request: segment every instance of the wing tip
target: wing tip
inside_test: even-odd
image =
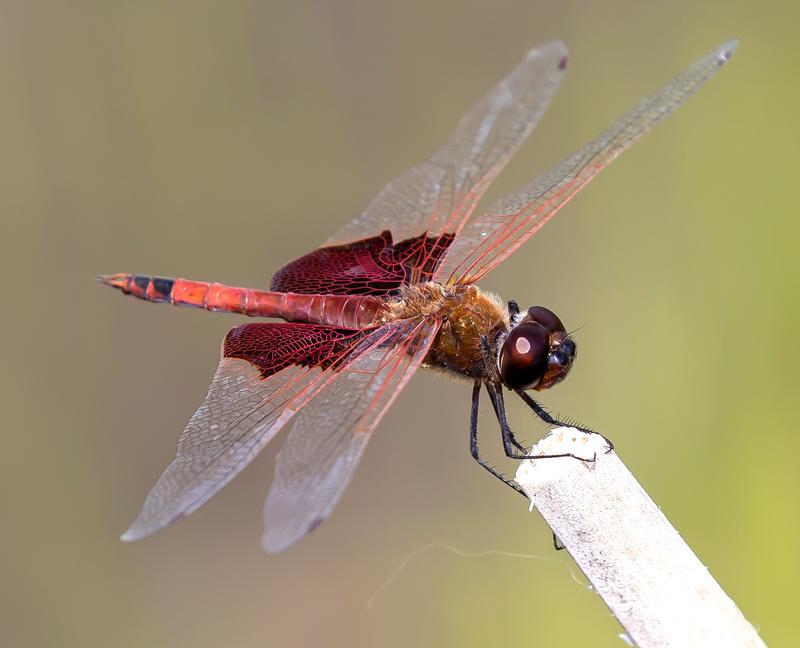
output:
[[[267,531],[265,531],[262,537],[262,547],[265,552],[269,554],[277,554],[287,549],[296,542],[297,538],[287,540],[285,537],[278,536]]]
[[[147,526],[138,517],[120,537],[121,542],[130,543],[140,540],[152,534],[157,530]]]
[[[562,71],[566,69],[568,61],[568,49],[566,43],[562,40],[558,39],[554,39],[531,49],[526,53],[525,60],[530,61],[538,59],[544,55],[554,58],[557,62],[558,69]]]
[[[326,514],[315,518],[304,531],[299,532],[297,528],[293,529],[280,529],[276,526],[266,528],[262,536],[262,546],[265,552],[272,554],[279,553],[289,548],[306,536],[311,533],[327,518]]]
[[[718,63],[721,66],[727,63],[732,57],[741,42],[738,38],[733,38],[724,43],[717,48],[714,53]]]
[[[121,542],[129,543],[137,541],[147,537],[171,525],[186,515],[185,513],[180,513],[165,521],[158,521],[153,519],[147,520],[142,519],[142,516],[138,517],[120,537]]]

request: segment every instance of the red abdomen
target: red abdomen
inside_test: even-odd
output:
[[[276,292],[228,286],[215,283],[127,274],[101,275],[98,280],[123,292],[148,301],[165,302],[215,311],[232,312],[253,316],[280,318],[289,321],[319,324],[345,329],[362,329],[377,326],[382,322],[387,310],[386,301],[377,297],[357,295],[325,295]]]

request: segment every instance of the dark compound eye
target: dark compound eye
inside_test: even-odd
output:
[[[508,335],[503,344],[500,355],[499,364],[500,375],[504,384],[512,389],[529,389],[533,387],[540,381],[548,367],[549,332],[543,325],[536,323],[523,323],[514,328]]]
[[[558,332],[565,332],[565,328],[559,318],[550,310],[542,306],[529,307],[526,320],[529,319],[542,325],[551,333]]]

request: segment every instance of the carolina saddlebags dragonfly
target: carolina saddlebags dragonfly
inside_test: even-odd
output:
[[[140,514],[121,539],[130,541],[146,537],[197,509],[237,475],[284,426],[292,427],[277,458],[274,479],[266,501],[263,546],[270,552],[289,547],[329,516],[350,480],[376,425],[419,366],[432,367],[472,382],[471,454],[483,467],[512,487],[517,486],[482,459],[477,442],[477,419],[480,388],[485,387],[497,416],[506,455],[518,459],[526,456],[505,419],[504,389],[520,396],[549,425],[559,425],[527,392],[550,388],[567,377],[576,355],[576,344],[555,313],[539,305],[523,311],[475,284],[532,236],[604,167],[687,99],[731,57],[737,42],[728,42],[702,58],[618,120],[599,137],[531,183],[473,217],[477,202],[542,116],[567,70],[567,48],[558,40],[534,49],[462,118],[448,142],[431,157],[387,184],[365,211],[317,249],[278,270],[268,290],[240,288],[213,283],[125,274],[99,276],[100,281],[141,299],[286,321],[242,324],[229,331],[222,344],[221,359],[206,396],[181,433],[176,456],[151,490]]]

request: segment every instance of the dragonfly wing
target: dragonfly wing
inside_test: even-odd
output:
[[[331,513],[349,482],[374,429],[399,392],[423,361],[439,328],[439,322],[428,320],[417,322],[407,320],[384,326],[369,335],[321,393],[298,414],[286,442],[277,456],[274,480],[265,503],[265,532],[262,543],[267,551],[274,552],[287,548],[312,530]]]
[[[295,414],[319,392],[331,375],[336,366],[367,335],[359,331],[344,331],[308,324],[262,323],[236,327],[228,333],[223,344],[222,357],[205,398],[187,424],[181,435],[176,457],[168,466],[148,495],[140,514],[122,538],[127,541],[137,540],[155,532],[197,509],[236,476]]]
[[[453,236],[423,235],[397,242],[393,240],[391,232],[385,230],[381,235],[342,245],[319,248],[287,264],[273,276],[270,289],[274,291],[316,294],[338,294],[384,296],[397,294],[403,285],[430,280],[436,267]]]
[[[458,232],[491,182],[532,130],[549,104],[559,85],[565,71],[567,51],[563,42],[553,41],[531,50],[517,66],[476,104],[461,120],[447,143],[428,160],[410,169],[394,180],[388,183],[362,214],[340,230],[325,246],[346,243],[391,231],[394,241],[402,241],[416,237],[423,233],[454,234]]]
[[[434,275],[435,280],[448,284],[476,282],[520,246],[552,217],[598,173],[657,123],[676,109],[721,67],[728,61],[738,43],[731,40],[696,62],[656,93],[640,102],[638,106],[624,115],[600,136],[551,170],[516,193],[498,201],[484,213],[467,224],[450,246]]]

